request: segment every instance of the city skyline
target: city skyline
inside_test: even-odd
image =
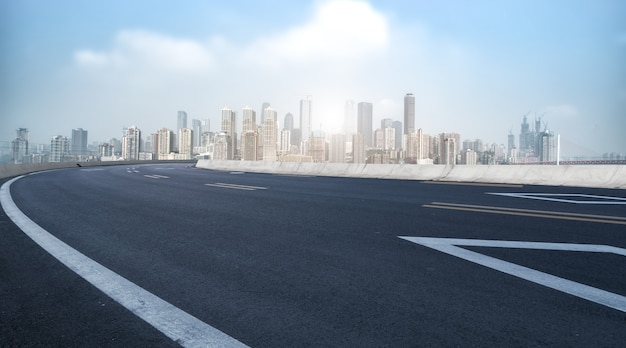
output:
[[[318,1],[291,4],[274,2],[211,4],[193,1],[184,6],[158,1],[149,4],[117,2],[90,3],[9,1],[1,3],[2,57],[0,140],[11,141],[17,128],[29,128],[32,143],[49,143],[50,138],[80,127],[89,131],[89,139],[102,141],[121,136],[122,128],[136,125],[148,133],[164,127],[175,129],[176,119],[170,116],[184,109],[190,119],[210,120],[214,131],[221,122],[220,110],[226,105],[238,112],[248,105],[271,105],[278,113],[279,122],[287,112],[299,119],[299,101],[312,94],[311,128],[335,132],[344,121],[347,100],[373,103],[373,124],[387,118],[403,120],[403,96],[411,92],[415,99],[415,127],[427,133],[460,132],[465,138],[505,144],[511,128],[517,138],[520,118],[532,111],[563,137],[565,154],[598,155],[607,152],[626,152],[626,141],[618,131],[626,127],[626,68],[622,62],[626,60],[626,4],[618,1],[506,2],[487,1],[473,4],[448,0],[437,4],[371,1]],[[263,110],[257,110],[257,118],[263,118]]]

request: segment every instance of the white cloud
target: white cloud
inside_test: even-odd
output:
[[[74,58],[78,65],[92,67],[107,67],[141,69],[162,69],[177,72],[191,72],[206,71],[214,65],[214,59],[206,46],[194,40],[175,38],[142,30],[122,30],[115,36],[114,47],[110,52],[96,52],[88,50],[81,50],[76,52]]]
[[[363,59],[365,55],[384,49],[388,42],[389,30],[385,16],[377,12],[368,4],[363,2],[341,0],[319,3],[310,21],[301,26],[290,29],[286,33],[271,37],[259,39],[248,48],[244,56],[252,61],[274,66],[287,62],[300,64],[322,60],[341,60],[357,58]]]

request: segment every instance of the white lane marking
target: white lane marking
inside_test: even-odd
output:
[[[579,204],[622,205],[626,205],[626,198],[619,197],[605,196],[582,194],[564,194],[542,193],[487,193],[487,194],[531,199],[570,203]],[[587,198],[583,200],[576,200],[575,197]],[[560,198],[553,198],[558,197]]]
[[[208,186],[233,189],[246,190],[252,191],[255,190],[262,190],[269,189],[266,187],[250,186],[246,185],[242,185],[223,183],[214,183],[212,184],[206,184],[204,185]]]
[[[159,175],[155,174],[153,175],[144,175],[144,177],[146,177],[156,179],[169,179],[169,177],[167,176]]]
[[[604,245],[530,242],[510,241],[439,238],[399,236],[399,238],[437,250],[517,277],[557,290],[621,311],[626,313],[626,296],[620,295],[538,271],[522,266],[458,247],[460,246],[475,246],[531,249],[588,252],[611,253],[626,257],[626,249]]]
[[[13,182],[24,176],[20,176],[5,183],[0,189],[0,202],[6,214],[23,232],[54,257],[83,278],[117,302],[176,342],[185,347],[246,347],[246,345],[167,302],[96,262],[52,235],[24,215],[15,204],[10,194],[10,187]]]

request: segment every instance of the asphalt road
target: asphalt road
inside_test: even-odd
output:
[[[421,237],[605,245],[626,249],[626,190],[533,186],[465,185],[393,180],[290,176],[210,171],[179,164],[71,168],[29,175],[12,183],[10,193],[17,207],[38,225],[96,262],[210,326],[250,347],[382,347],[589,346],[622,347],[626,341],[626,312],[509,274],[398,237]],[[1,211],[0,216],[0,346],[179,346],[176,342],[73,272],[32,241]],[[626,257],[604,252],[538,250],[502,247],[460,246],[465,249],[616,294],[618,301],[626,296]],[[524,193],[532,196],[490,194]]]

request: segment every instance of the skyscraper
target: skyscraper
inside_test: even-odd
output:
[[[59,135],[52,137],[51,142],[49,162],[63,162],[65,156],[69,155],[69,141],[67,137]]]
[[[243,125],[241,139],[241,154],[243,160],[249,160],[256,161],[258,157],[257,148],[258,150],[258,134],[256,120],[256,113],[253,109],[249,107],[245,107],[242,111]]]
[[[81,128],[72,130],[71,142],[71,146],[70,148],[71,154],[76,155],[82,155],[87,154],[88,135],[88,131]]]
[[[197,147],[201,146],[202,125],[202,121],[197,119],[192,119],[192,125],[193,143],[193,147]]]
[[[330,151],[330,155],[329,162],[334,163],[345,163],[346,153],[346,143],[344,134],[332,134],[331,137]]]
[[[179,137],[179,153],[182,154],[188,155],[188,159],[190,159],[192,154],[193,148],[193,133],[192,129],[188,128],[182,128],[179,132],[180,136]]]
[[[278,135],[277,114],[276,110],[270,107],[269,107],[264,110],[263,136],[263,161],[277,161],[277,147]]]
[[[221,132],[225,133],[225,134],[228,139],[227,159],[231,160],[235,159],[236,149],[236,113],[232,110],[226,107],[222,109]]]
[[[264,110],[272,105],[268,102],[263,102],[262,105],[260,113],[261,117],[260,123],[263,124],[264,122],[264,116],[265,118]]]
[[[284,118],[284,124],[283,129],[289,131],[293,130],[294,126],[294,119],[292,114],[291,113],[287,113]]]
[[[404,134],[409,134],[415,131],[415,98],[412,93],[407,93],[404,98]]]
[[[19,128],[16,132],[16,139],[13,140],[11,144],[12,154],[12,162],[15,164],[19,164],[24,163],[24,157],[28,155],[29,151],[29,133],[27,128]]]
[[[398,121],[393,121],[392,124],[393,129],[394,127],[395,133],[395,149],[401,149],[402,147],[403,131],[402,122]]]
[[[357,133],[362,134],[365,147],[373,147],[373,107],[372,103],[364,102],[359,102],[357,105]]]
[[[312,129],[312,102],[309,96],[307,96],[307,99],[300,100],[300,122],[301,138],[301,142],[304,143],[311,137]]]
[[[178,111],[177,124],[176,134],[177,133],[178,133],[180,129],[185,128],[187,128],[187,113],[184,111]]]
[[[131,126],[124,129],[123,133],[122,142],[122,158],[125,160],[139,160],[139,156],[141,139],[141,131],[135,126]]]

